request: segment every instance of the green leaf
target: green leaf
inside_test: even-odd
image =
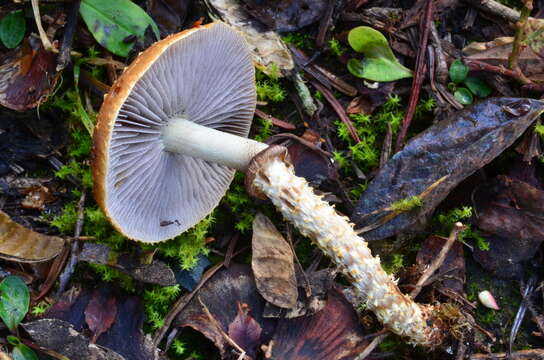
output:
[[[473,97],[471,92],[466,88],[459,88],[455,91],[454,95],[455,99],[460,103],[464,105],[468,105],[472,104],[473,100]]]
[[[484,98],[490,95],[492,91],[492,89],[488,86],[486,82],[479,78],[475,77],[467,77],[464,82],[470,91],[474,94],[479,97]]]
[[[452,81],[456,83],[459,83],[465,80],[468,74],[469,70],[469,68],[460,61],[462,60],[456,59],[458,60],[454,60],[450,66],[449,72],[449,76]]]
[[[26,23],[22,9],[11,13],[3,17],[0,21],[0,39],[4,45],[6,47],[10,49],[15,48],[23,40],[26,30]]]
[[[23,319],[29,308],[29,292],[27,286],[19,276],[7,276],[0,284],[0,317],[6,325],[11,331],[14,331],[18,325]]]
[[[21,343],[14,348],[13,347],[12,353],[11,355],[13,360],[38,360],[38,358],[35,352],[27,346]]]
[[[380,32],[365,26],[360,26],[351,30],[348,35],[348,41],[351,47],[356,51],[364,54],[365,58],[361,61],[351,59],[348,63],[348,70],[355,76],[373,81],[392,81],[404,78],[412,77],[412,71],[400,64],[390,48],[386,38]]]
[[[80,7],[80,13],[87,26],[97,41],[99,43],[113,53],[123,57],[127,56],[134,44],[130,37],[143,39],[146,28],[150,25],[157,39],[159,39],[159,31],[157,26],[151,17],[141,8],[129,0],[82,0]]]

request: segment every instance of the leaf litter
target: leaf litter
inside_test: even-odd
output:
[[[428,2],[419,0],[413,7],[384,9],[381,1],[334,2],[287,0],[273,3],[253,2],[158,0],[113,2],[86,0],[73,4],[61,4],[56,11],[40,2],[41,18],[53,50],[45,51],[22,2],[0,7],[0,40],[5,47],[0,66],[0,104],[15,111],[34,109],[36,116],[2,109],[0,121],[0,195],[1,223],[25,235],[26,241],[3,232],[1,276],[16,272],[29,283],[32,314],[45,313],[40,321],[29,317],[22,326],[37,345],[75,358],[156,359],[158,350],[143,333],[157,329],[187,294],[180,293],[179,285],[195,294],[178,316],[161,355],[174,359],[240,358],[323,359],[353,359],[374,349],[371,356],[417,358],[417,350],[402,347],[397,340],[374,337],[380,326],[361,304],[349,304],[337,289],[331,265],[314,251],[305,238],[287,228],[288,243],[275,228],[285,229],[265,201],[248,199],[237,183],[208,226],[197,227],[179,249],[172,245],[142,251],[115,234],[90,199],[79,211],[70,200],[91,189],[85,180],[90,146],[82,146],[81,119],[91,133],[93,119],[104,92],[132,57],[157,39],[192,26],[191,21],[209,22],[207,11],[242,31],[253,50],[262,94],[268,94],[259,105],[264,120],[253,127],[251,135],[287,146],[297,174],[309,180],[325,198],[336,203],[337,211],[349,215],[355,203],[352,221],[365,230],[366,240],[385,240],[371,243],[407,293],[444,247],[446,228],[437,229],[433,214],[444,217],[443,228],[459,220],[472,224],[469,241],[460,235],[434,274],[429,276],[419,297],[430,303],[449,301],[464,312],[473,313],[480,324],[500,336],[499,326],[474,301],[483,290],[491,291],[506,316],[517,301],[503,297],[498,281],[475,285],[474,275],[484,268],[490,275],[523,281],[539,266],[542,239],[539,215],[541,167],[539,163],[542,103],[528,97],[542,94],[542,20],[529,17],[522,37],[509,28],[502,15],[489,8],[449,1],[436,1],[434,12],[423,14]],[[413,45],[420,29],[431,32],[421,88],[428,98],[414,102],[415,121],[408,135],[414,137],[388,161],[403,114],[401,109],[412,82],[410,72],[423,50]],[[78,263],[69,293],[59,299],[39,286],[45,277],[51,286],[67,262]],[[530,179],[508,172],[512,144],[525,133],[516,150],[536,171]],[[472,336],[451,343],[458,359],[467,351],[477,352],[492,343]],[[354,47],[348,34],[361,26],[379,48]],[[534,344],[531,356],[539,351],[538,334],[520,332],[518,319],[513,329],[521,345]],[[195,341],[180,326],[192,327],[211,339],[220,355]],[[31,358],[34,351],[14,339],[6,349],[14,357]],[[517,68],[511,68],[512,44],[522,41]],[[531,310],[537,320],[542,305],[531,290]],[[454,97],[464,104],[477,103],[459,112],[448,105]],[[45,295],[49,310],[33,302],[36,290]],[[210,279],[204,269],[221,265],[222,258],[226,267]],[[415,237],[419,250],[403,241],[405,234]],[[447,209],[471,206],[471,216]],[[514,94],[521,98],[488,98],[500,94]],[[395,80],[377,84],[357,78],[351,74],[371,80]],[[458,64],[467,72],[456,78],[455,71]],[[73,255],[59,251],[69,242]],[[103,286],[113,279],[123,288]],[[249,262],[251,252],[253,269],[235,262]],[[69,103],[76,97],[63,94],[77,93],[77,107]],[[62,225],[62,235],[48,224]],[[290,133],[278,134],[278,125]],[[473,259],[482,266],[475,272]],[[472,347],[463,350],[462,340]],[[58,51],[69,55],[63,61]]]

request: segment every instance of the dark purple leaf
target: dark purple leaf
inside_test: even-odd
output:
[[[403,232],[416,232],[423,226],[441,201],[464,179],[491,161],[511,145],[544,110],[544,102],[531,99],[493,98],[479,103],[469,108],[454,114],[429,128],[414,138],[381,169],[359,201],[351,219],[360,228],[378,223],[387,213],[382,211],[397,201],[422,194],[441,179],[447,177],[430,191],[423,200],[422,206],[403,212],[376,228],[362,234],[368,240],[382,239]]]

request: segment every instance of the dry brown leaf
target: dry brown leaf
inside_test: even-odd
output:
[[[0,104],[8,108],[21,111],[33,108],[44,102],[52,92],[56,84],[60,74],[56,70],[56,55],[45,50],[38,39],[30,37],[24,43],[12,51],[6,53],[0,57]]]
[[[64,246],[64,241],[61,237],[49,236],[35,232],[23,226],[12,221],[8,215],[0,210],[0,258],[20,262],[37,262],[49,260],[57,256],[62,250]]]
[[[286,308],[291,308],[295,306],[298,296],[297,284],[295,275],[294,262],[294,256],[291,247],[267,217],[260,213],[258,213],[253,223],[252,254],[252,269],[254,274],[257,287],[261,295],[269,302],[279,307]]]

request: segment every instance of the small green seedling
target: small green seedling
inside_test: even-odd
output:
[[[475,95],[482,98],[489,96],[491,94],[492,90],[484,81],[479,78],[471,76],[468,76],[469,68],[458,59],[453,61],[449,70],[449,76],[452,82],[449,84],[449,88],[453,91],[455,99],[464,105],[472,104]],[[467,87],[460,87],[460,84],[463,84]]]
[[[354,76],[373,81],[385,82],[398,80],[404,78],[412,77],[412,71],[401,64],[393,53],[386,38],[378,31],[366,26],[360,26],[351,30],[348,35],[348,41],[350,45],[355,51],[363,54],[365,59],[350,59],[347,65],[348,69]]]
[[[22,10],[18,10],[5,15],[0,21],[0,39],[5,47],[9,49],[14,48],[20,44],[24,37],[26,30],[26,23],[23,12]]]
[[[0,284],[0,317],[11,332],[15,333],[16,329],[28,311],[30,299],[29,291],[26,285],[20,277],[16,276],[7,276]],[[7,340],[14,347],[11,354],[12,360],[38,360],[37,356],[29,347],[25,345],[15,336],[8,336]]]

